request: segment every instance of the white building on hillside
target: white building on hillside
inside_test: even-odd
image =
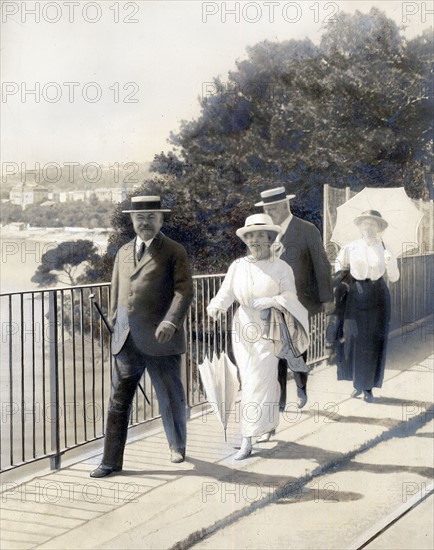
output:
[[[26,206],[34,204],[38,204],[48,199],[48,189],[38,184],[23,183],[13,187],[10,192],[10,200],[12,204],[20,205],[24,210]]]

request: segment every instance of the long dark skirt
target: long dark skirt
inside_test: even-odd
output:
[[[390,294],[384,278],[374,281],[357,281],[352,279],[345,304],[343,330],[343,341],[338,346],[337,352],[338,380],[351,380],[356,390],[368,390],[374,387],[381,387],[383,380],[390,320]]]

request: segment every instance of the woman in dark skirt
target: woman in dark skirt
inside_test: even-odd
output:
[[[370,210],[357,217],[355,222],[361,230],[362,238],[351,242],[342,248],[337,258],[336,265],[337,272],[343,274],[347,291],[342,293],[342,286],[334,293],[339,298],[336,309],[343,319],[341,337],[338,344],[337,351],[338,380],[352,380],[355,389],[352,396],[356,397],[363,392],[366,401],[373,402],[372,388],[382,386],[390,321],[390,294],[384,278],[385,273],[391,283],[400,279],[396,259],[385,248],[380,236],[388,225],[378,211]]]

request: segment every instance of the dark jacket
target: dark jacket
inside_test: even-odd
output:
[[[310,315],[320,312],[323,302],[333,301],[333,297],[331,277],[331,268],[324,249],[320,233],[313,224],[297,217],[293,216],[286,231],[281,240],[285,249],[280,258],[290,265],[294,273],[296,289],[299,301],[306,307]]]
[[[183,246],[159,232],[140,261],[136,263],[135,238],[118,251],[113,270],[112,280],[110,316],[114,331],[112,338],[112,354],[119,354],[129,334],[138,349],[148,355],[161,356],[185,353],[185,337],[183,323],[193,296],[193,286],[187,254]],[[164,344],[158,343],[155,337],[155,331],[162,320],[172,322],[177,328],[171,340]]]

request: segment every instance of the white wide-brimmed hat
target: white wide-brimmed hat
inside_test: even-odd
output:
[[[161,209],[161,200],[160,196],[156,195],[143,195],[141,196],[136,196],[131,198],[130,204],[128,209],[122,211],[123,213],[142,212],[171,212],[171,209]]]
[[[236,231],[236,235],[245,243],[245,234],[256,231],[268,231],[276,233],[276,237],[281,234],[281,226],[273,224],[272,218],[268,215],[264,214],[255,214],[246,218],[245,222],[244,227],[240,228]]]
[[[380,231],[384,231],[388,226],[388,224],[386,220],[381,216],[380,212],[379,212],[375,210],[368,210],[363,212],[358,216],[354,219],[354,224],[358,225],[365,219],[371,219],[376,220],[380,228]]]
[[[255,204],[255,206],[260,207],[267,206],[267,205],[285,201],[289,201],[290,199],[295,198],[296,195],[293,194],[287,195],[284,187],[283,186],[264,191],[260,193],[262,201]]]

